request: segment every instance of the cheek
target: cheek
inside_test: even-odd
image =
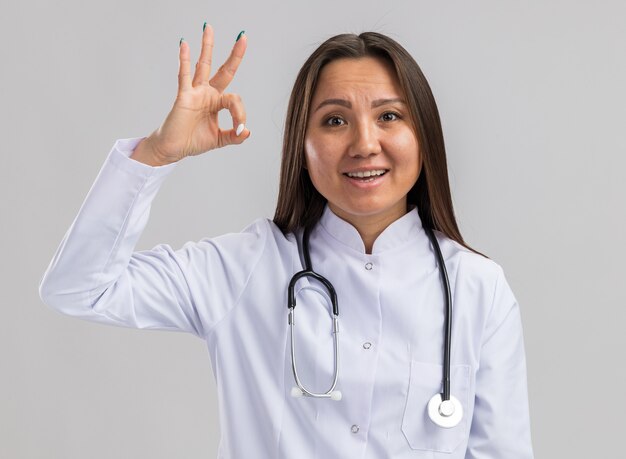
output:
[[[324,148],[324,142],[315,141],[308,138],[305,142],[305,160],[308,170],[312,173],[320,174],[330,166],[330,152]]]
[[[315,161],[315,157],[318,155],[318,151],[315,140],[308,135],[304,139],[304,153],[307,165],[310,167],[312,162]]]
[[[323,152],[320,152],[315,143],[305,139],[305,149],[304,153],[305,159],[305,167],[312,182],[315,187],[318,188],[323,168]]]
[[[421,155],[418,143],[415,137],[412,133],[404,133],[401,135],[397,135],[392,138],[388,144],[389,151],[393,151],[397,162],[410,170],[419,172],[421,168]]]

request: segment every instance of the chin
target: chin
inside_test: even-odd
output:
[[[334,213],[341,217],[348,218],[356,218],[381,217],[387,215],[397,214],[398,218],[406,213],[407,209],[405,202],[401,206],[395,205],[388,205],[369,203],[346,205],[338,205],[329,203],[329,206]]]

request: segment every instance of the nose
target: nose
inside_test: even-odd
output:
[[[382,149],[380,142],[379,133],[376,125],[368,122],[358,122],[354,127],[352,140],[349,151],[350,157],[363,157],[363,158],[381,153]]]

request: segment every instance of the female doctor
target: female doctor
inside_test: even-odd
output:
[[[259,219],[241,232],[184,244],[178,251],[163,243],[148,251],[133,251],[148,220],[151,204],[164,180],[183,158],[247,140],[246,113],[240,96],[226,92],[244,55],[248,38],[241,32],[227,61],[212,75],[213,30],[209,25],[203,29],[202,51],[192,76],[188,43],[181,40],[177,98],[164,123],[148,137],[117,140],[42,279],[39,292],[45,303],[63,313],[98,322],[128,327],[188,331],[206,341],[217,384],[221,430],[219,458],[532,458],[524,347],[519,307],[499,265],[469,247],[462,239],[453,214],[442,131],[436,105],[428,84],[413,58],[395,41],[379,33],[345,34],[329,38],[307,59],[296,79],[287,111],[277,209],[273,220]],[[225,109],[232,115],[232,130],[218,126],[218,111]],[[303,270],[310,274],[293,278]]]

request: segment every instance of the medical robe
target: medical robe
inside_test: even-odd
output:
[[[498,263],[467,250],[436,231],[449,275],[453,304],[451,364],[451,393],[463,403],[464,417],[457,427],[446,429],[437,426],[428,418],[427,405],[432,395],[441,392],[445,299],[436,258],[415,208],[390,225],[376,240],[369,255],[356,229],[326,208],[310,239],[313,268],[335,285],[339,306],[339,389],[343,395],[342,401],[290,396],[293,385],[287,312],[287,287],[292,275],[303,268],[296,234],[283,234],[270,219],[258,219],[241,232],[187,243],[177,251],[165,243],[145,251],[133,251],[149,217],[151,204],[164,180],[175,169],[176,163],[155,168],[128,158],[141,138],[117,140],[42,279],[39,293],[46,304],[63,313],[96,322],[134,328],[185,331],[205,340],[217,385],[221,431],[218,458],[274,458],[513,459],[532,458],[524,345],[519,306]],[[332,379],[333,356],[328,294],[314,281],[297,282],[296,329],[298,368],[303,384],[311,390],[326,391]]]

